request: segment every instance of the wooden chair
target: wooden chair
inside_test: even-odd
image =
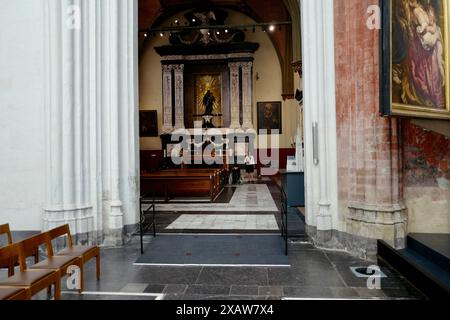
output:
[[[61,278],[67,275],[68,268],[74,265],[80,267],[80,283],[81,285],[79,289],[80,294],[83,290],[83,263],[81,258],[73,256],[54,256],[53,249],[50,236],[47,232],[26,239],[21,242],[22,246],[22,252],[25,257],[26,258],[33,255],[33,254],[41,245],[45,245],[47,250],[47,258],[29,267],[30,270],[50,270],[59,271]]]
[[[55,294],[54,296],[55,300],[60,300],[61,291],[60,282],[60,275],[59,271],[51,270],[44,270],[40,269],[30,270],[27,269],[26,260],[22,250],[22,244],[19,243],[0,248],[0,259],[14,259],[19,256],[20,270],[16,275],[0,280],[0,288],[11,288],[11,287],[24,289],[28,298],[55,284]]]
[[[9,277],[14,275],[14,268],[19,265],[18,257],[16,257],[16,259],[12,261],[2,261],[0,258],[0,269],[8,268],[8,275]],[[3,224],[5,225],[0,225],[0,236],[2,235],[6,235],[7,239],[7,244],[9,245],[13,244],[12,239],[12,237],[10,229],[9,224]],[[37,263],[39,258],[38,250],[31,255],[35,257],[35,263]]]
[[[22,288],[12,287],[0,287],[0,300],[30,300],[31,297],[29,297],[26,290]]]
[[[67,236],[67,247],[60,251],[55,254],[55,256],[65,256],[78,257],[82,259],[82,263],[84,264],[90,260],[95,257],[96,259],[96,274],[97,280],[100,280],[100,250],[98,246],[74,246],[71,235],[69,226],[68,224],[58,227],[47,232],[49,239],[53,240],[63,236]]]
[[[0,269],[8,269],[8,275],[9,277],[14,275],[14,266],[16,261],[11,261],[10,259],[4,260],[0,259]],[[5,225],[0,225],[0,236],[2,235],[6,235],[7,239],[7,245],[11,245],[12,243],[12,238],[9,226],[9,224],[3,224]]]

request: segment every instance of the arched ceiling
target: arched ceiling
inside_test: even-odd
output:
[[[258,22],[285,21],[290,20],[290,15],[285,5],[283,0],[211,0],[207,2],[217,6],[237,10],[250,16]],[[203,0],[139,0],[139,26],[141,30],[150,27],[155,27],[161,22],[180,11],[191,9],[206,1]]]
[[[291,16],[285,4],[286,0],[208,0],[139,0],[139,29],[143,30],[160,26],[166,20],[177,13],[194,8],[206,2],[219,7],[235,10],[245,14],[252,18],[258,23],[268,23],[276,21],[280,22],[285,21],[292,21]],[[292,28],[284,25],[281,29],[269,35],[276,50],[284,73],[289,68],[292,61]],[[140,49],[145,39],[142,34],[139,35]],[[292,84],[288,84],[287,88],[292,87]],[[289,78],[291,76],[285,75]]]
[[[290,15],[282,0],[211,0],[208,2],[217,6],[237,10],[249,16],[259,23],[264,22],[283,21],[287,21],[291,20]],[[139,29],[142,30],[152,27],[156,27],[170,17],[179,12],[193,8],[205,1],[199,0],[139,0]],[[288,40],[287,33],[282,30],[281,32],[276,32],[270,35],[276,49],[281,59],[285,58],[284,56],[286,41]]]

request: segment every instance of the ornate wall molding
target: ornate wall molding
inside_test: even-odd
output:
[[[172,75],[173,65],[162,65],[162,71],[163,77],[162,81],[163,99],[163,127],[162,129],[164,133],[170,133],[173,129],[172,114],[173,110],[172,101]]]
[[[242,94],[243,116],[243,124],[242,126],[245,130],[254,128],[252,116],[253,112],[252,108],[253,106],[252,100],[253,94],[253,62],[241,62],[242,76]]]
[[[178,64],[173,66],[174,71],[175,85],[175,129],[182,129],[185,127],[184,120],[184,65]]]
[[[240,118],[240,96],[239,92],[240,88],[239,72],[240,68],[240,63],[229,63],[230,75],[230,88],[231,110],[231,120],[230,129],[241,129]]]

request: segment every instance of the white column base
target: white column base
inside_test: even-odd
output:
[[[42,218],[43,226],[42,225],[43,230],[49,230],[58,227],[62,225],[69,224],[70,228],[72,234],[88,234],[94,231],[94,217],[92,211],[92,207],[86,206],[87,207],[73,208],[54,208],[50,209],[48,208],[44,210],[43,219]]]

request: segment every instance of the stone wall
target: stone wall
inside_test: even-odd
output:
[[[406,120],[402,122],[403,151],[404,165],[403,163],[404,177],[405,200],[408,210],[408,232],[434,233],[450,233],[450,141],[449,137],[427,130]]]

